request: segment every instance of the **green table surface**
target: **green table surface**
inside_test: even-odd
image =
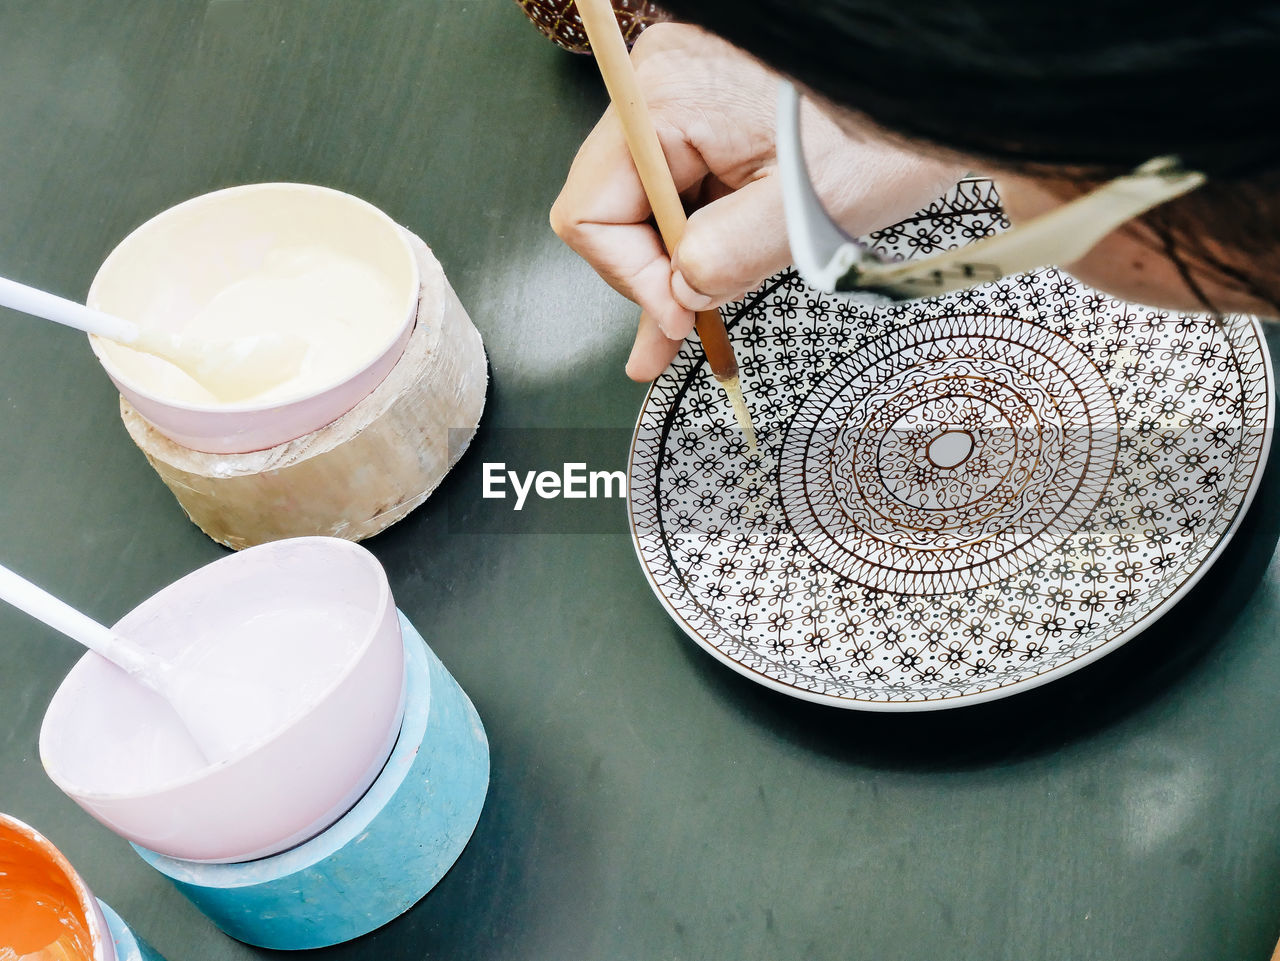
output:
[[[407,519],[366,543],[386,566],[397,601],[477,704],[492,743],[492,787],[473,839],[448,876],[407,914],[371,935],[317,954],[336,959],[602,959],[965,961],[1190,961],[1266,959],[1280,931],[1280,585],[1272,558],[1280,525],[1277,472],[1269,470],[1249,519],[1207,579],[1153,630],[1078,674],[1003,702],[931,715],[867,715],[817,707],[762,689],[721,666],[680,633],[652,594],[635,559],[621,505],[581,523],[552,513],[479,531],[450,518],[448,505],[471,503],[457,476]],[[605,104],[594,66],[545,42],[511,0],[6,0],[0,7],[0,274],[81,298],[104,255],[135,225],[182,199],[235,183],[278,180],[324,183],[369,199],[429,242],[486,341],[493,381],[472,462],[557,451],[571,429],[617,467],[644,391],[621,375],[637,310],[608,289],[547,228],[547,213],[577,146]],[[226,553],[192,526],[122,428],[114,392],[79,334],[0,310],[0,560],[108,622],[175,578]],[[42,712],[79,649],[8,607],[0,614],[0,810],[32,823],[60,846],[95,891],[171,961],[225,961],[267,954],[229,939],[45,778],[36,750]]]

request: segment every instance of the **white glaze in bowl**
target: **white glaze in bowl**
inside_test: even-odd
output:
[[[278,541],[227,556],[190,574],[145,601],[118,622],[115,629],[141,645],[189,666],[195,658],[212,669],[250,666],[262,683],[279,685],[281,709],[265,704],[228,704],[228,726],[242,728],[247,716],[259,724],[258,736],[230,757],[205,760],[168,703],[95,654],[86,654],[69,673],[50,703],[40,734],[40,757],[51,779],[90,814],[128,840],[172,857],[209,861],[248,860],[285,850],[326,828],[365,792],[388,757],[403,716],[403,649],[395,608],[382,567],[366,549],[337,538],[308,537]]]
[[[86,301],[92,307],[158,330],[231,337],[274,332],[298,334],[313,343],[299,375],[260,395],[233,403],[221,402],[169,362],[98,337],[90,337],[93,350],[117,388],[141,414],[167,436],[190,449],[230,454],[272,447],[325,426],[354,406],[384,378],[398,359],[411,332],[419,294],[418,266],[405,231],[376,207],[341,191],[306,184],[268,183],[232,187],[188,200],[143,223],[114,249],[97,272]]]

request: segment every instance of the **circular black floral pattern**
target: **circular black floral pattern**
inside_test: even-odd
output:
[[[950,593],[1013,573],[1053,550],[1095,507],[1110,479],[1116,455],[1116,409],[1106,381],[1086,352],[1035,323],[1008,317],[960,314],[910,323],[840,357],[801,402],[784,435],[779,462],[781,503],[788,526],[810,554],[828,568],[862,585],[907,594]]]
[[[1162,613],[1205,569],[1231,535],[1259,482],[1272,426],[1272,374],[1256,320],[1172,313],[1120,303],[1051,268],[937,298],[897,305],[813,293],[788,271],[725,312],[762,449],[753,460],[696,343],[689,343],[649,393],[638,421],[631,456],[631,513],[636,549],[655,592],[692,638],[746,676],[798,696],[857,709],[926,710],[1004,696],[1075,669],[1130,638]],[[870,237],[888,254],[925,257],[1005,227],[992,184],[973,179],[914,218]]]

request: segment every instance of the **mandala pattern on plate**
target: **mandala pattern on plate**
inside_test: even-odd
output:
[[[780,495],[787,524],[811,556],[831,570],[865,586],[906,594],[950,593],[1010,575],[1053,550],[1092,511],[1104,493],[1114,466],[1117,436],[1115,404],[1105,378],[1084,352],[1038,325],[1013,318],[963,314],[920,322],[894,331],[842,357],[802,400],[784,435],[779,462]]]
[[[1201,574],[1229,537],[1261,478],[1272,422],[1271,373],[1257,322],[1172,313],[1120,303],[1053,268],[937,298],[892,306],[816,294],[785,272],[725,313],[763,450],[757,470],[696,344],[686,344],[674,365],[654,384],[639,417],[631,457],[631,514],[636,551],[658,596],[693,639],[743,674],[798,696],[849,707],[920,711],[1003,696],[1075,669],[1120,644],[1158,617]],[[989,181],[967,181],[946,200],[871,238],[892,256],[924,256],[988,234],[1004,225]]]

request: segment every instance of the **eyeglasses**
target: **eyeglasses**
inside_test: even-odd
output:
[[[1053,264],[1071,263],[1083,256],[1113,229],[1158,205],[1193,190],[1205,182],[1204,174],[1183,170],[1175,157],[1160,157],[1014,229],[920,261],[891,263],[867,245],[850,237],[832,220],[814,191],[801,151],[800,95],[792,84],[783,80],[779,90],[777,116],[777,151],[788,236],[795,265],[806,284],[826,292],[871,291],[897,301],[935,295]]]

